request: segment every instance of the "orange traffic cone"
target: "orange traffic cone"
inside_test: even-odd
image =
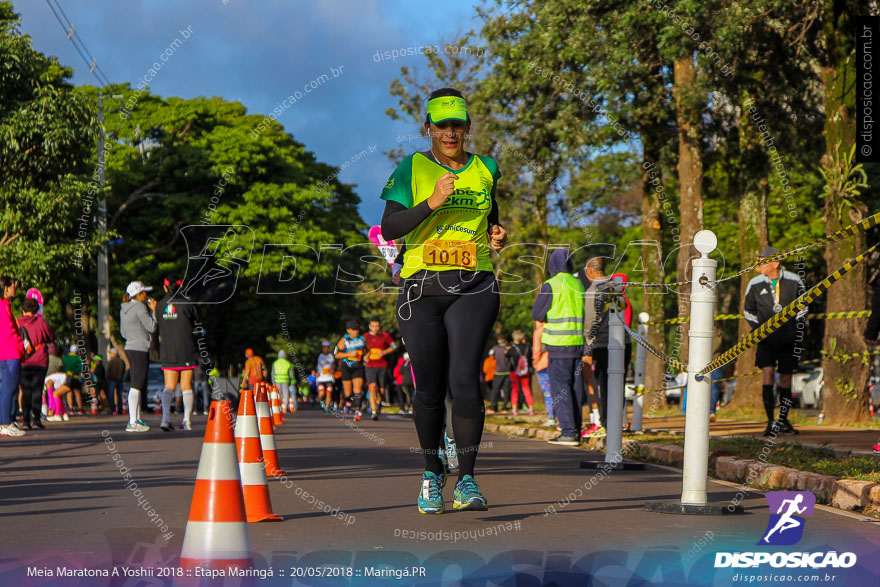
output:
[[[235,441],[237,452],[246,513],[248,522],[271,521],[279,521],[283,518],[273,514],[269,494],[265,467],[263,461],[263,457],[254,396],[254,390],[243,390],[238,412],[238,416],[235,426]]]
[[[229,567],[245,569],[253,566],[245,517],[245,510],[239,468],[236,461],[230,401],[213,401],[210,408],[204,443],[202,449],[190,513],[184,537],[180,562],[181,568],[205,567],[215,569],[225,569]]]
[[[259,426],[259,430],[262,450],[266,473],[270,476],[286,475],[286,472],[279,465],[273,429],[274,427],[272,415],[270,410],[268,398],[263,387],[258,387],[256,395],[256,409]]]
[[[269,393],[270,403],[272,411],[274,423],[277,426],[284,423],[283,416],[281,412],[280,399],[276,386],[269,386]]]

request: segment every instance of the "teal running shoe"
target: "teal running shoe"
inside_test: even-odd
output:
[[[488,504],[486,499],[481,493],[473,476],[469,475],[465,475],[455,486],[453,508],[457,510],[465,510],[484,511],[488,510]]]
[[[420,493],[418,499],[418,508],[420,513],[425,514],[440,514],[444,512],[444,503],[442,494],[442,490],[445,485],[447,476],[444,474],[439,476],[431,472],[426,471],[423,474]]]

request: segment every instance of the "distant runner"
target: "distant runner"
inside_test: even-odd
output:
[[[355,420],[361,420],[361,413],[360,409],[363,398],[362,392],[365,373],[363,363],[363,358],[366,347],[364,337],[360,335],[360,328],[356,320],[349,320],[346,324],[347,333],[337,342],[335,357],[341,360],[342,381],[345,398],[345,405],[343,413],[349,413],[353,408]]]
[[[331,411],[331,407],[333,400],[333,393],[334,379],[333,374],[335,361],[334,356],[330,351],[330,341],[323,341],[321,353],[317,356],[317,392],[319,401],[322,408],[326,412]]]
[[[366,379],[368,386],[372,420],[377,421],[383,398],[388,363],[386,356],[394,351],[396,347],[393,338],[386,332],[380,331],[381,325],[379,319],[375,318],[369,321],[369,332],[364,334],[364,339],[369,350],[365,366]]]

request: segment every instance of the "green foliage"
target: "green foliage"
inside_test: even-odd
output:
[[[95,143],[94,114],[88,101],[77,95],[67,81],[73,71],[61,66],[54,57],[48,57],[33,49],[30,37],[20,32],[20,21],[9,2],[0,2],[0,52],[5,63],[0,70],[0,138],[0,198],[5,204],[0,216],[0,262],[4,273],[14,274],[27,284],[46,285],[61,274],[71,272],[81,258],[92,254],[99,240],[92,221],[103,194],[92,180],[91,151]]]
[[[250,259],[239,275],[235,296],[223,305],[203,307],[208,348],[224,365],[239,360],[245,346],[267,356],[281,348],[309,357],[318,350],[319,341],[340,330],[344,315],[354,312],[354,295],[316,295],[306,286],[312,275],[326,287],[335,287],[337,260],[344,264],[351,255],[316,254],[322,245],[338,243],[346,247],[368,242],[362,231],[365,227],[357,212],[358,198],[347,185],[324,181],[337,170],[320,162],[276,123],[263,133],[251,133],[264,117],[247,113],[243,105],[218,98],[164,99],[144,92],[129,116],[108,114],[107,135],[114,143],[108,158],[107,174],[112,192],[109,198],[110,228],[125,236],[122,244],[111,251],[111,300],[120,300],[126,284],[135,278],[157,285],[168,272],[183,276],[187,270],[187,250],[179,230],[188,225],[246,225],[256,239]],[[258,281],[291,271],[291,249],[265,245],[304,244],[316,250],[314,255],[296,254],[297,283],[302,293],[257,294]],[[279,337],[282,322],[286,322],[290,340]],[[123,85],[113,91],[131,97],[131,89]],[[84,95],[95,91],[91,88],[81,88]]]
[[[819,171],[825,181],[823,196],[838,204],[838,220],[843,225],[848,224],[853,221],[852,216],[845,218],[843,213],[846,208],[860,211],[866,207],[857,197],[862,194],[861,189],[868,187],[867,176],[863,164],[854,162],[856,144],[852,145],[848,152],[844,152],[838,141],[831,161],[820,167]]]

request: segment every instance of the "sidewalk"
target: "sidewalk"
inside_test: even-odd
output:
[[[782,442],[798,442],[803,445],[814,446],[830,445],[835,451],[843,453],[850,452],[858,456],[872,455],[872,446],[880,441],[880,431],[845,427],[823,426],[797,426],[800,434],[793,436],[780,436]],[[762,438],[766,422],[751,422],[725,419],[721,417],[710,425],[710,436],[740,436]],[[675,417],[662,417],[644,418],[643,429],[647,432],[653,431],[660,432],[664,431],[684,433],[685,419],[682,415]]]
[[[792,443],[796,442],[806,446],[830,446],[838,457],[851,453],[858,456],[873,456],[872,447],[880,441],[880,431],[875,430],[833,426],[806,425],[797,427],[800,434],[792,436],[780,436],[779,441]],[[724,419],[722,410],[717,421],[710,424],[710,436],[725,437],[729,436],[752,437],[762,439],[766,422]],[[546,416],[536,415],[531,417],[522,415],[515,418],[507,414],[491,415],[492,421],[505,427],[509,425],[529,429],[528,436],[544,439],[557,435],[556,429],[540,426]],[[644,433],[661,433],[684,434],[685,424],[685,416],[656,416],[644,418],[642,424]],[[493,427],[489,430],[505,433],[511,432],[503,429],[497,429]],[[638,439],[638,435],[625,434],[624,438]],[[628,422],[632,422],[632,409],[628,409]],[[504,418],[506,422],[501,422],[496,418]]]

